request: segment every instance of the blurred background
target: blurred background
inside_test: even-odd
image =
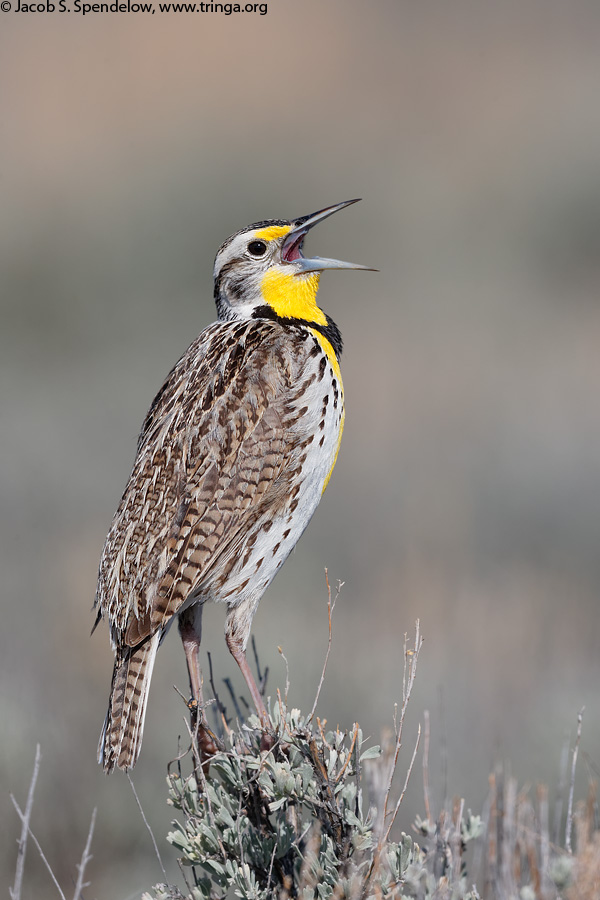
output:
[[[556,784],[562,746],[585,704],[582,751],[600,767],[600,103],[600,8],[587,0],[434,3],[269,0],[268,15],[3,14],[0,47],[2,150],[0,386],[1,407],[0,855],[3,885],[13,882],[19,824],[7,793],[24,805],[37,742],[43,754],[31,826],[68,894],[94,805],[98,816],[86,897],[133,900],[162,877],[125,776],[104,777],[94,760],[113,667],[106,627],[89,636],[99,552],[132,464],[139,426],[166,373],[200,330],[214,319],[211,276],[214,253],[227,235],[258,219],[300,215],[358,195],[365,199],[311,232],[306,250],[378,267],[379,273],[325,273],[319,300],[343,331],[347,424],[336,472],[311,526],[260,605],[254,628],[262,663],[270,666],[269,692],[286,684],[279,644],[290,663],[290,704],[310,710],[327,644],[326,566],[332,586],[345,582],[334,615],[333,649],[318,711],[333,725],[359,722],[375,743],[401,697],[403,637],[419,616],[425,638],[403,752],[406,765],[424,708],[431,713],[430,765],[434,807],[444,800],[443,758],[447,756],[447,792],[480,809],[494,761],[507,758],[521,782]],[[164,841],[171,817],[164,779],[186,711],[172,686],[188,691],[183,656],[174,632],[159,653],[135,784],[173,881],[180,879],[173,850]],[[216,677],[240,681],[222,640],[224,610],[207,609],[205,646],[213,653]],[[51,896],[53,889],[30,844],[23,898]],[[405,830],[423,805],[419,766],[400,823]]]

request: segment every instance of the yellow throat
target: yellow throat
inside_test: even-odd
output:
[[[326,316],[318,306],[316,300],[320,276],[318,272],[306,275],[297,275],[285,272],[278,268],[272,268],[266,272],[262,279],[261,286],[261,292],[264,300],[280,317],[299,319],[321,325],[327,325]]]

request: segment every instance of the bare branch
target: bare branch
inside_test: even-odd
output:
[[[212,660],[211,653],[207,652],[209,667],[209,680],[215,701],[217,710],[221,717],[221,721],[225,734],[229,737],[231,734],[231,729],[227,718],[226,709],[221,700],[214,683]]]
[[[324,681],[332,644],[332,614],[344,582],[338,582],[337,592],[332,602],[331,591],[328,576],[328,570],[325,568],[325,577],[328,595],[328,644],[325,659],[313,706],[307,720],[307,723],[313,720],[321,691]]]
[[[349,763],[353,753],[357,738],[359,730],[358,723],[355,723],[353,729],[353,735],[351,745],[348,751],[347,758],[337,776],[335,779],[335,783],[338,784],[342,777]]]
[[[257,676],[260,693],[264,698],[269,671],[269,666],[265,667],[263,674],[261,671],[258,653],[254,634],[251,638],[251,643],[257,672]]]
[[[277,649],[285,664],[286,676],[284,699],[285,708],[287,709],[288,701],[288,697],[290,685],[289,676],[289,666],[288,661],[283,651],[281,646],[278,646]]]
[[[44,854],[40,845],[37,839],[31,830],[31,829],[28,825],[28,832],[42,859],[62,899],[63,900],[67,900],[47,859]],[[20,809],[13,795],[11,794],[11,799],[16,810],[22,822],[25,823],[27,817]]]
[[[223,844],[217,830],[213,812],[209,793],[207,789],[207,785],[206,776],[202,764],[189,776],[188,780],[194,777],[198,786],[198,779],[202,791],[202,795],[206,800],[209,820],[211,827],[216,834],[222,856],[225,861],[228,858]],[[192,733],[190,725],[186,718],[184,721],[189,734],[192,748],[196,739]]]
[[[231,681],[230,677],[225,677],[222,679],[228,691],[234,706],[235,712],[239,721],[244,721],[245,716],[240,707],[239,702]],[[240,697],[239,699],[246,705],[247,709],[249,709],[248,705],[244,698]]]
[[[429,755],[430,733],[430,719],[429,710],[424,710],[424,740],[423,763],[423,776],[424,798],[424,802],[426,818],[428,822],[432,822],[430,803],[429,778]]]
[[[81,894],[84,887],[88,886],[88,884],[84,885],[83,881],[85,869],[91,858],[90,850],[95,824],[97,812],[97,808],[94,808],[92,815],[87,839],[81,859],[80,863],[76,867],[78,871],[78,875],[74,893],[73,900],[81,900]]]
[[[421,731],[421,726],[419,723],[416,742],[407,772],[402,790],[394,809],[393,813],[382,843],[386,843],[398,813],[401,804],[404,798],[412,771],[416,757],[420,741]]]
[[[152,829],[146,817],[131,777],[129,771],[127,771],[127,777],[144,823],[150,835],[161,870],[166,880],[167,880],[167,876]]]
[[[404,721],[415,679],[418,659],[423,640],[420,634],[420,621],[416,619],[414,648],[409,648],[406,634],[404,641],[403,692],[403,701],[399,721],[396,728],[396,742],[384,796],[383,811],[381,819],[381,831],[365,882],[365,886],[369,886],[379,863],[379,860],[405,794],[416,756],[420,740],[421,728],[419,723],[417,739],[402,791],[394,809],[391,820],[384,835],[383,832],[388,815],[388,805],[399,754],[402,744],[402,737]],[[396,709],[395,711],[395,727],[396,725]]]
[[[556,846],[559,845],[567,779],[569,747],[570,741],[568,730],[564,737],[559,766],[559,780],[555,804],[554,815],[553,841]]]
[[[571,840],[573,820],[573,802],[575,783],[576,766],[582,730],[582,725],[583,715],[585,707],[582,707],[578,715],[578,723],[576,739],[572,757],[571,774],[568,802],[565,842],[565,848],[568,854],[572,855],[572,847]]]
[[[383,822],[386,818],[388,803],[401,745],[404,720],[415,679],[419,653],[423,642],[420,633],[420,623],[418,619],[416,621],[414,649],[408,648],[406,635],[404,645],[403,698],[403,702],[397,729],[395,750],[390,769],[384,802]]]
[[[21,894],[25,858],[29,826],[33,804],[34,793],[40,765],[41,758],[40,745],[37,743],[33,771],[28,794],[19,842],[14,885],[12,889],[9,889],[12,900],[20,900]],[[11,794],[11,799],[15,802]]]
[[[275,841],[273,846],[273,850],[271,855],[270,862],[267,879],[267,887],[271,887],[271,882],[273,870],[273,867],[277,850],[277,841]]]

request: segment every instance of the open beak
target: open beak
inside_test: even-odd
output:
[[[340,210],[359,201],[355,199],[324,208],[315,213],[295,220],[293,229],[286,235],[281,247],[281,262],[293,264],[297,274],[322,271],[326,269],[359,269],[371,271],[378,271],[369,267],[339,260],[316,257],[310,258],[305,258],[302,252],[304,239],[309,230],[315,225]]]

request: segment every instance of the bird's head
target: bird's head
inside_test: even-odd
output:
[[[226,320],[251,317],[260,313],[260,308],[269,307],[278,317],[298,319],[324,324],[326,318],[315,302],[321,272],[326,269],[369,269],[369,267],[338,260],[316,257],[308,258],[303,255],[303,242],[308,231],[316,224],[336,212],[358,201],[350,200],[293,220],[270,220],[256,223],[238,232],[226,240],[217,253],[214,269],[215,301],[220,319]]]

